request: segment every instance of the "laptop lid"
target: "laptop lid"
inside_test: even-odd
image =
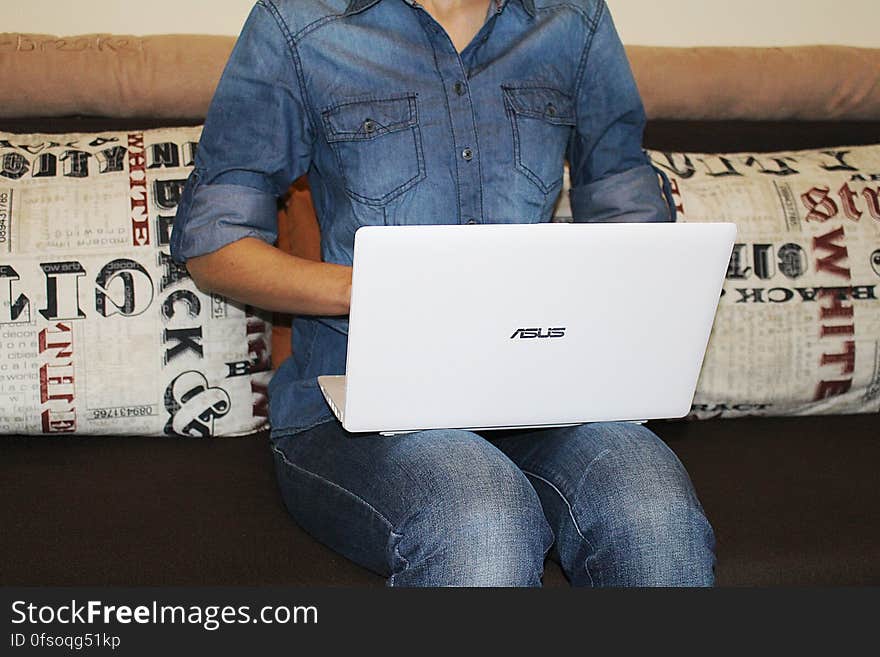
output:
[[[356,232],[346,374],[344,427],[350,431],[401,431],[433,428],[534,426],[613,420],[641,420],[684,416],[690,408],[735,237],[734,223],[590,224],[540,224],[380,226],[363,227]]]

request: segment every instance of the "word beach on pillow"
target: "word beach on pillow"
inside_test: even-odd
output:
[[[266,388],[270,374],[270,322],[259,313],[197,289],[185,268],[171,261],[168,244],[177,204],[195,155],[200,127],[89,134],[0,134],[0,433],[10,434],[82,434],[212,436],[248,434],[267,425]]]

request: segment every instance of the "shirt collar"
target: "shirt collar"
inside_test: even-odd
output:
[[[378,3],[381,0],[349,0],[348,6],[344,14],[346,16],[360,12]],[[536,12],[534,0],[519,0],[526,11],[530,16],[534,17]],[[509,0],[494,0],[499,11]],[[410,4],[415,0],[404,0]]]

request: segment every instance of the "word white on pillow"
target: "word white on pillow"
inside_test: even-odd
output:
[[[247,434],[267,426],[266,388],[270,375],[270,321],[258,312],[197,289],[185,268],[171,261],[168,244],[177,204],[196,152],[200,127],[89,134],[0,134],[0,433],[8,434],[59,434],[162,435],[203,437]]]

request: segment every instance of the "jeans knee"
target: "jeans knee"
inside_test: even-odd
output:
[[[698,500],[674,484],[668,487],[659,486],[653,490],[641,490],[635,495],[632,490],[621,498],[613,510],[614,519],[608,532],[614,546],[613,558],[617,563],[616,576],[622,585],[649,586],[688,586],[711,585],[713,580],[715,538],[712,528]]]
[[[540,586],[545,555],[553,541],[552,532],[544,515],[538,496],[520,470],[499,456],[468,462],[451,462],[434,476],[430,499],[420,508],[413,511],[402,525],[392,533],[390,547],[392,554],[393,573],[388,583],[393,586]]]
[[[710,585],[714,580],[714,533],[687,473],[675,454],[656,436],[646,428],[634,425],[623,429],[628,435],[614,447],[609,447],[591,465],[578,493],[580,522],[590,544],[590,552],[581,555],[593,581],[598,580],[610,585],[652,586],[685,586]]]

